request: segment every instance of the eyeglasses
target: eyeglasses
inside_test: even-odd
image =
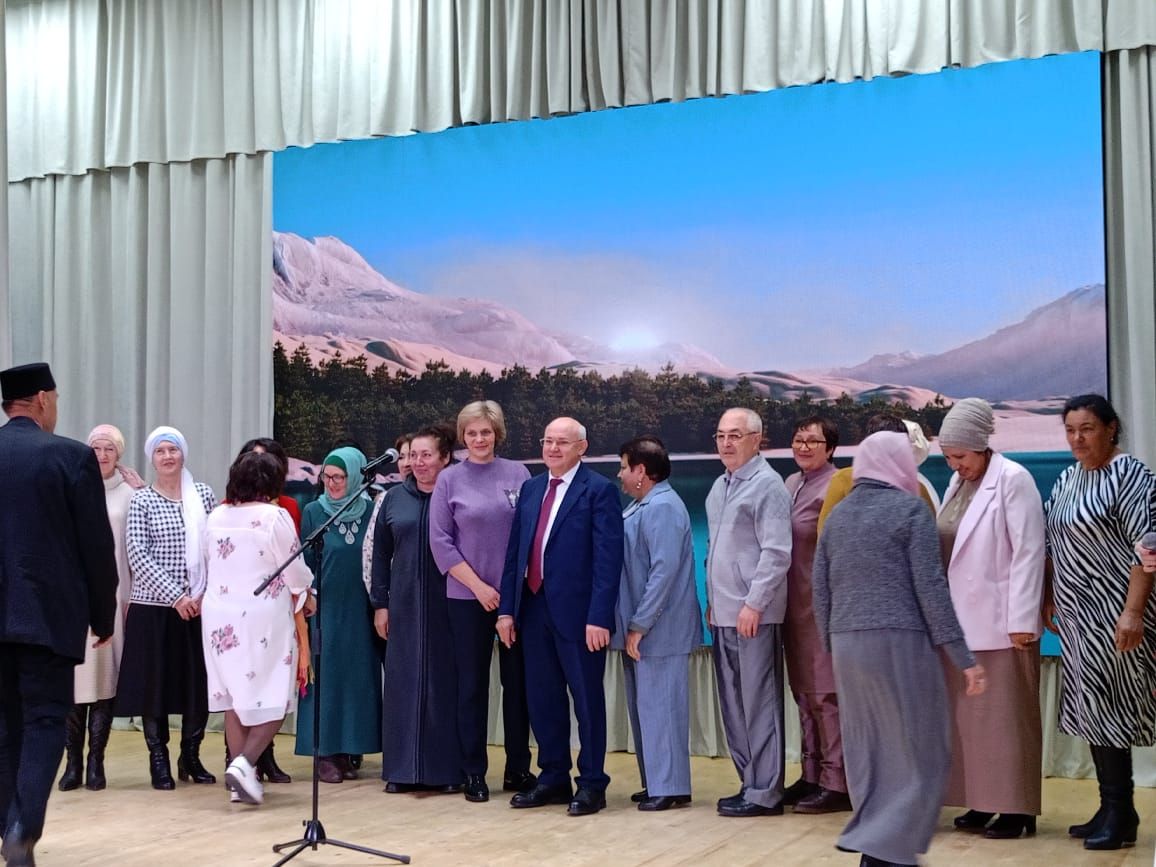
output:
[[[323,482],[335,484],[339,482],[344,482],[347,478],[347,474],[340,474],[326,473],[322,472],[320,476]]]
[[[744,433],[730,432],[720,432],[715,434],[714,439],[717,444],[735,444],[746,437],[758,433],[753,431]]]
[[[575,444],[573,441],[562,439],[543,438],[539,440],[543,447],[550,448],[557,447],[561,449],[565,449]]]
[[[792,448],[799,449],[806,449],[811,450],[826,446],[828,442],[824,439],[803,439],[797,438],[792,440],[791,444]]]

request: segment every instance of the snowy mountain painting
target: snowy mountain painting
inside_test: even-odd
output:
[[[540,429],[539,413],[575,405],[606,418],[600,447],[610,449],[642,428],[668,430],[696,453],[710,450],[708,418],[730,395],[759,404],[779,443],[794,414],[825,402],[854,444],[871,412],[899,402],[932,434],[951,400],[978,394],[998,405],[997,448],[1064,452],[1058,407],[1071,394],[1106,390],[1106,337],[1098,61],[1090,54],[991,64],[973,69],[610,111],[282,151],[274,159],[273,324],[281,349],[278,389],[278,417],[292,422],[310,452],[321,450],[324,437],[380,440],[419,421],[414,405],[447,418],[455,400],[502,393],[530,415],[516,426]],[[355,358],[375,384],[354,411],[318,392],[320,371]],[[528,433],[520,450],[530,456],[536,443]],[[354,379],[337,377],[351,395]]]

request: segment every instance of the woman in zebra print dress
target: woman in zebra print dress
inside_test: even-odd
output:
[[[1046,504],[1048,549],[1054,570],[1053,591],[1062,649],[1061,731],[1089,741],[1100,786],[1101,806],[1091,821],[1068,829],[1073,837],[1083,838],[1086,849],[1116,849],[1135,842],[1138,818],[1132,803],[1131,747],[1156,744],[1156,610],[1150,602],[1152,575],[1144,572],[1134,551],[1135,543],[1156,525],[1156,477],[1141,461],[1119,450],[1120,420],[1108,401],[1099,395],[1082,395],[1068,400],[1063,415],[1067,440],[1077,462],[1059,477]]]

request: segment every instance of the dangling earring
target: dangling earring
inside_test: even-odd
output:
[[[636,489],[641,489],[642,487],[642,482],[639,480],[636,484]]]

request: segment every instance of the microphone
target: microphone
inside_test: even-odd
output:
[[[378,474],[384,466],[397,462],[400,456],[398,451],[393,448],[387,448],[383,454],[369,462],[362,470],[362,476],[368,479]]]

